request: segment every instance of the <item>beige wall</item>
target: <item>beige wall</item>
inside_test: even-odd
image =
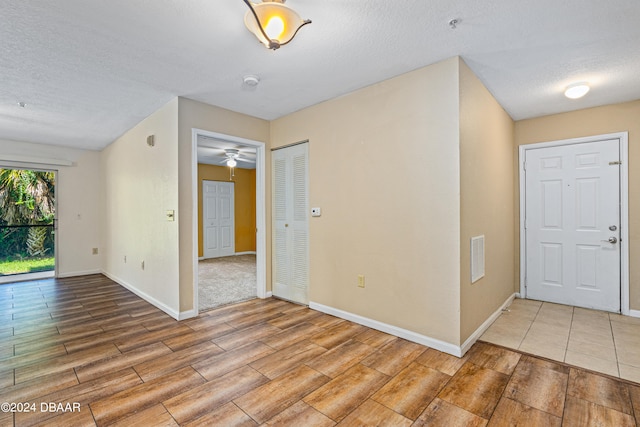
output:
[[[629,198],[630,278],[630,309],[635,310],[640,310],[640,265],[633,262],[640,255],[640,166],[640,101],[612,105],[519,121],[515,123],[514,182],[518,182],[518,174],[517,155],[519,145],[627,131],[629,136]],[[515,186],[515,219],[516,243],[514,254],[516,291],[519,291],[519,187]]]
[[[348,95],[313,106],[271,122],[271,145],[275,147],[309,139],[310,205],[322,207],[322,217],[310,218],[310,301],[349,312],[457,345],[460,341],[459,284],[460,264],[460,176],[458,104],[458,58],[451,59],[365,88]],[[357,287],[357,274],[365,274],[367,286],[363,289]]]
[[[194,248],[193,199],[193,167],[192,132],[193,128],[244,138],[267,143],[269,139],[269,122],[267,121],[184,98],[178,98],[179,147],[178,152],[179,182],[179,209],[180,213],[179,230],[180,234],[179,243],[180,299],[180,310],[184,312],[193,309],[193,288],[194,284],[193,269],[193,261],[198,256]],[[267,286],[270,286],[270,265],[267,261]],[[267,235],[267,242],[271,237]],[[270,160],[267,157],[267,165]]]
[[[206,164],[198,164],[198,256],[203,257],[203,227],[202,216],[203,212],[202,185],[203,180],[234,182],[234,192],[235,252],[256,252],[256,169],[249,169],[235,168],[233,177],[230,181],[230,169],[226,167]]]
[[[58,170],[56,187],[58,230],[57,267],[59,277],[98,273],[101,271],[102,257],[102,240],[103,206],[100,153],[96,151],[90,151],[40,144],[0,140],[0,164],[9,167],[28,167],[36,169]],[[60,160],[72,162],[72,166],[61,166],[47,163],[46,159]],[[32,159],[41,163],[20,163],[5,161],[9,158],[15,159],[17,156],[26,160]],[[91,254],[95,246],[100,252],[96,255]]]
[[[514,122],[464,62],[460,60],[460,152],[461,210],[460,233],[461,339],[462,343],[514,293],[514,268],[510,262],[514,249],[514,205],[513,156]],[[471,285],[470,272],[470,238],[479,235],[485,235],[485,276]]]
[[[175,210],[179,221],[178,197],[178,100],[174,99],[119,138],[102,151],[102,169],[104,188],[105,212],[104,271],[111,277],[145,295],[174,315],[179,312],[178,283],[178,221],[169,222],[166,218],[166,210]],[[146,142],[147,135],[155,135],[155,147],[149,147]]]

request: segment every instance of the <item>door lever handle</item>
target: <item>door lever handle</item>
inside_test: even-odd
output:
[[[607,242],[613,244],[617,243],[618,241],[618,239],[617,238],[612,236],[613,237],[611,237],[606,240],[602,240],[602,242]]]

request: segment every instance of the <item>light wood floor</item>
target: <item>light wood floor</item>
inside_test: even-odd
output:
[[[524,425],[529,426],[635,426],[640,409],[640,385],[479,342],[462,359],[297,305],[274,299],[254,300],[210,311],[195,319],[178,322],[105,277],[99,276],[0,285],[0,402],[13,402],[36,410],[31,412],[0,412],[0,426],[91,426],[95,425],[150,426],[190,425],[249,426],[261,425],[322,426],[438,426]],[[79,412],[53,412],[49,403],[56,409],[71,409],[78,403]]]

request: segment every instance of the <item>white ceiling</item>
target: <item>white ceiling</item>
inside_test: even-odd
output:
[[[600,105],[640,99],[640,0],[404,0],[290,0],[286,4],[314,22],[301,29],[294,41],[276,52],[265,49],[242,24],[247,7],[242,0],[0,0],[0,138],[92,149],[101,149],[177,95],[183,96],[269,120],[371,84],[456,55],[460,55],[515,120]],[[593,89],[584,99],[572,101],[562,97],[562,89],[571,82],[589,80]],[[242,88],[242,77],[247,74],[260,75],[260,85],[253,91]],[[447,24],[453,17],[461,20],[455,31]]]

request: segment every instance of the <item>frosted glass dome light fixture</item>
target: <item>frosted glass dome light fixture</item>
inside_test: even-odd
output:
[[[226,162],[227,166],[232,168],[236,166],[237,164],[236,160],[232,158],[229,158]]]
[[[264,0],[260,3],[253,3],[248,0],[243,0],[250,10],[246,12],[244,19],[245,25],[258,39],[262,43],[268,48],[272,50],[276,50],[288,43],[294,38],[300,28],[311,23],[311,20],[304,20],[293,10],[284,4],[286,0]]]
[[[575,83],[570,85],[566,87],[564,94],[567,98],[573,99],[577,99],[583,97],[588,93],[590,89],[589,85],[585,82]]]

